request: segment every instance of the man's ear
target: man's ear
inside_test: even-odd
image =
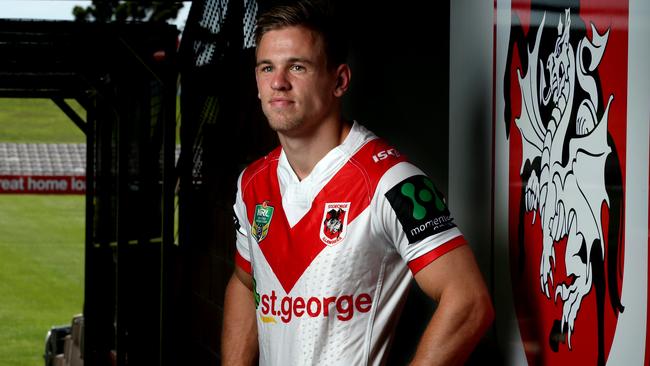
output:
[[[336,72],[337,77],[336,79],[336,83],[334,91],[334,95],[337,97],[343,96],[349,87],[350,82],[351,78],[351,71],[350,67],[346,64],[342,64],[337,67]]]

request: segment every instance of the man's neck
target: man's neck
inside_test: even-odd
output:
[[[313,132],[302,136],[290,136],[279,134],[279,139],[288,161],[299,180],[302,180],[310,174],[316,164],[328,153],[333,149],[343,143],[351,129],[351,124],[343,121],[338,121],[331,123],[324,123],[317,126]]]

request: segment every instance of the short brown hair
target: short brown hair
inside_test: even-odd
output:
[[[347,58],[347,44],[343,36],[342,25],[338,20],[329,4],[321,1],[305,0],[296,0],[298,1],[285,2],[274,6],[259,16],[255,32],[255,37],[256,45],[259,45],[263,35],[270,31],[293,26],[303,26],[315,32],[321,36],[324,44],[327,59],[328,67],[332,68],[345,63]]]

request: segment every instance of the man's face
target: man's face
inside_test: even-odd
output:
[[[263,110],[273,130],[285,134],[297,134],[315,126],[325,119],[337,113],[336,71],[328,69],[322,38],[307,28],[299,27],[288,27],[270,31],[264,35],[257,46],[256,57],[256,77],[258,90]]]

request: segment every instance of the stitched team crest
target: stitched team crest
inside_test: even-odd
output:
[[[323,219],[320,232],[320,238],[326,245],[331,246],[335,245],[344,239],[347,231],[347,218],[351,203],[349,201],[344,203],[326,203],[324,209]]]
[[[267,236],[269,229],[270,224],[274,211],[274,207],[268,205],[268,201],[264,201],[263,203],[255,206],[255,211],[253,219],[252,230],[252,234],[258,243],[263,240]]]

